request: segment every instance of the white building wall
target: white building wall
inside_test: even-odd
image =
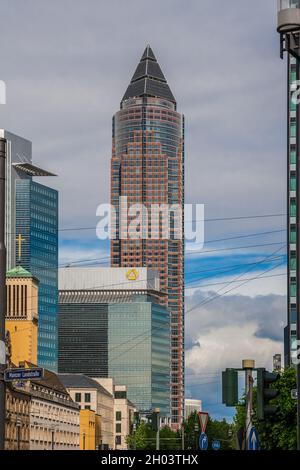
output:
[[[95,267],[71,267],[59,269],[59,290],[83,290],[87,289],[112,290],[154,290],[159,291],[159,276],[156,271],[141,267],[123,268],[113,268],[107,267],[103,268]]]
[[[31,400],[30,417],[30,450],[52,450],[52,445],[55,450],[80,450],[80,442],[79,438],[80,432],[79,410],[54,402],[43,400],[33,396]]]

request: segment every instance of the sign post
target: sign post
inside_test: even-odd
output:
[[[206,434],[205,433],[207,426],[209,418],[209,414],[206,412],[198,412],[198,416],[201,429],[201,432],[199,442],[199,446],[200,450],[207,450],[208,448],[208,438]]]

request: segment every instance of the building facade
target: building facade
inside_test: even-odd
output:
[[[198,412],[202,411],[202,401],[197,399],[185,399],[185,419],[188,419],[190,415],[194,413],[195,411]]]
[[[293,351],[297,349],[297,313],[298,309],[297,302],[297,275],[299,275],[299,269],[297,272],[297,210],[296,197],[297,171],[297,126],[296,105],[292,99],[292,95],[296,90],[295,81],[297,80],[296,73],[296,59],[289,57],[288,62],[288,155],[288,166],[287,170],[288,194],[287,220],[288,232],[287,236],[288,244],[288,265],[287,310],[288,312],[287,325],[285,329],[285,365],[288,366],[291,364],[291,355]]]
[[[45,369],[43,380],[26,382],[25,390],[29,392],[31,396],[30,409],[30,450],[80,450],[80,426],[79,407],[72,399],[56,374]]]
[[[96,412],[89,409],[80,409],[80,450],[98,450],[101,445],[101,418]]]
[[[17,365],[22,361],[27,361],[37,365],[38,329],[38,280],[29,272],[20,266],[7,272],[6,282],[7,290],[7,304],[5,325],[10,337],[12,350],[11,361]]]
[[[16,229],[16,181],[24,179],[30,179],[29,169],[32,167],[32,143],[28,140],[0,128],[0,137],[5,138],[7,142],[6,171],[6,191],[5,232],[5,240],[7,255],[7,271],[13,268],[17,265],[16,252],[16,238],[17,234]]]
[[[23,390],[19,390],[10,384],[7,384],[6,389],[6,411],[5,434],[5,450],[30,450],[30,416],[31,394]]]
[[[101,435],[98,439],[100,447],[104,449],[115,449],[114,418],[114,400],[113,395],[106,390],[100,383],[82,374],[59,374],[59,378],[66,388],[71,397],[78,405],[81,410],[92,410],[101,420]],[[96,420],[98,429],[99,431],[99,422],[95,415],[95,436],[96,434]],[[83,434],[81,437],[83,448]]]
[[[38,304],[39,316],[38,347],[38,364],[52,370],[57,370],[57,321],[58,299],[58,191],[30,180],[19,180],[16,184],[16,231],[23,237],[23,243],[20,264],[34,275],[39,281],[39,300]]]
[[[154,289],[159,287],[158,274],[146,268],[65,268],[60,270],[59,313],[59,373],[83,373],[92,377],[112,377],[117,385],[126,385],[128,398],[138,409],[149,410],[159,407],[163,417],[170,418],[170,312],[163,304],[165,295]]]
[[[130,402],[127,397],[127,387],[122,385],[115,385],[113,379],[109,378],[95,378],[94,380],[98,382],[111,393],[114,397],[114,421],[115,443],[115,450],[128,450],[127,437],[132,434],[133,430],[134,416],[136,409],[135,405]]]
[[[58,296],[57,281],[58,257],[58,195],[56,191],[33,181],[34,177],[45,177],[54,176],[54,174],[37,166],[32,163],[32,143],[28,140],[14,134],[4,129],[0,129],[0,137],[7,139],[6,180],[6,204],[5,227],[6,234],[5,239],[7,251],[7,271],[20,264],[40,280],[39,311],[40,317],[38,343],[38,359],[39,365],[55,370],[57,366],[57,300]],[[16,240],[21,235],[22,255],[20,258]]]
[[[111,242],[111,265],[124,267],[137,266],[145,266],[159,270],[161,290],[167,294],[163,302],[171,310],[172,336],[172,375],[171,379],[172,403],[172,423],[174,428],[178,427],[183,418],[184,410],[184,236],[183,232],[184,184],[184,117],[177,112],[177,104],[151,48],[147,46],[121,102],[120,109],[113,118],[113,134],[111,168],[111,201],[117,215],[113,230],[115,237]],[[179,206],[180,214],[170,214],[169,226],[170,231],[167,236],[163,233],[161,219],[149,216],[153,205]],[[141,203],[148,211],[148,218],[143,218],[139,232],[132,233],[132,223],[135,217],[121,211],[125,197],[128,207]]]

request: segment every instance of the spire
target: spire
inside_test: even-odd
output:
[[[137,67],[129,85],[122,100],[124,101],[130,98],[145,96],[156,97],[166,99],[176,104],[176,101],[171,91],[163,73],[149,44],[145,50]]]

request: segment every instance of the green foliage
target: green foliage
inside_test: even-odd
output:
[[[135,432],[131,435],[127,437],[127,442],[129,449],[134,450],[156,450],[156,432],[152,430],[150,425],[145,423],[144,421],[141,421]],[[181,448],[180,437],[177,433],[173,431],[168,427],[165,427],[160,430],[160,450],[177,450]]]
[[[221,421],[213,420],[209,417],[206,433],[208,437],[209,445],[209,449],[211,448],[211,444],[213,440],[219,440],[221,443],[221,450],[227,450],[235,448],[235,442],[233,436],[233,426],[226,421],[225,419]],[[199,450],[199,440],[201,431],[198,417],[197,412],[192,413],[184,423],[185,437],[185,449],[190,450]]]
[[[273,450],[277,449],[284,450],[297,450],[297,402],[291,398],[291,390],[296,388],[296,372],[294,368],[289,368],[282,373],[280,379],[272,386],[280,392],[278,397],[271,401],[270,403],[278,406],[278,411],[274,417],[267,417],[264,422],[259,422],[256,418],[256,411],[257,407],[256,402],[256,389],[254,389],[254,412],[253,423],[258,430],[260,439],[260,445],[263,450]],[[238,407],[235,418],[235,431],[245,426],[245,402],[243,399]]]

